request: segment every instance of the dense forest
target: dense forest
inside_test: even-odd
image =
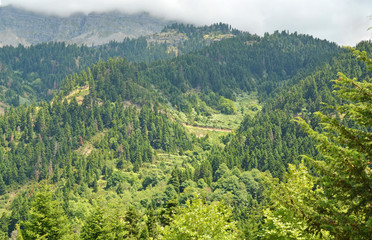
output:
[[[71,74],[80,72],[95,63],[108,60],[109,58],[124,57],[132,62],[144,62],[149,63],[158,60],[163,60],[172,58],[176,56],[200,49],[221,38],[244,34],[236,30],[231,30],[226,24],[217,24],[197,30],[199,34],[185,36],[187,33],[179,33],[178,29],[188,28],[193,29],[192,25],[187,26],[175,24],[164,29],[162,34],[148,37],[141,37],[137,39],[126,39],[122,42],[110,42],[109,44],[95,47],[79,46],[75,44],[69,46],[63,42],[53,42],[34,45],[27,47],[20,45],[17,47],[8,46],[0,48],[0,65],[2,77],[0,85],[3,90],[0,96],[1,101],[6,104],[13,106],[21,105],[25,103],[29,104],[43,100],[51,100],[55,91],[57,92],[65,77]],[[204,36],[212,32],[217,36],[204,39]],[[228,28],[229,35],[225,34]]]
[[[369,75],[372,65],[372,42],[362,42],[354,49],[341,49],[336,44],[310,36],[284,31],[258,36],[236,30],[225,24],[217,24],[207,27],[176,24],[164,28],[161,34],[94,47],[49,43],[26,47],[4,47],[0,49],[0,98],[4,114],[0,116],[0,234],[3,239],[368,239],[371,234],[371,129],[371,86]]]

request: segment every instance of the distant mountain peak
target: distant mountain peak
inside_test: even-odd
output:
[[[161,31],[169,22],[151,17],[148,13],[130,14],[125,14],[117,11],[106,13],[74,14],[68,17],[49,16],[9,6],[0,6],[0,46],[11,45],[15,46],[19,44],[28,45],[53,41],[57,42],[62,41],[69,43],[84,44],[89,46],[105,44],[111,41],[122,41],[125,37],[133,38],[156,33]]]

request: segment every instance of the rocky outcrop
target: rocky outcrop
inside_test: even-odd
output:
[[[113,40],[120,41],[127,37],[132,38],[156,33],[161,31],[163,27],[170,22],[154,18],[145,13],[134,15],[130,15],[118,12],[82,14],[76,14],[69,17],[48,16],[27,11],[9,6],[4,7],[0,7],[0,46],[9,45],[19,45],[17,44],[27,45],[53,41],[64,41],[68,43],[85,44],[89,46],[94,45],[100,45]]]

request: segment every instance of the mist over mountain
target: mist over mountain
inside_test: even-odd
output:
[[[76,1],[72,0],[59,1],[55,0],[3,0],[1,5],[6,6],[10,5],[38,13],[66,17],[78,12],[86,14],[93,12],[103,12],[118,11],[130,14],[146,12],[155,17],[180,22],[198,25],[208,25],[218,22],[227,23],[238,29],[263,36],[265,32],[271,33],[277,30],[287,30],[291,32],[297,32],[336,42],[340,45],[354,45],[363,40],[371,39],[371,33],[366,30],[371,26],[370,18],[372,6],[372,1],[366,0],[329,0],[325,1],[321,0],[304,1],[292,0],[275,1],[269,0],[236,0],[224,1],[202,0],[195,1],[175,0],[107,0],[103,1],[89,0]]]
[[[0,47],[0,239],[109,239],[253,239],[299,239],[328,240],[335,239],[370,240],[372,235],[372,147],[372,98],[371,93],[372,41],[360,41],[352,52],[339,46],[342,39],[361,40],[359,20],[371,0],[355,0],[353,8],[350,0],[308,1],[285,0],[269,5],[270,0],[237,0],[223,1],[201,0],[113,0],[99,1],[8,0],[22,9],[0,6],[0,45],[18,45]],[[256,30],[280,29],[279,25],[290,28],[260,35]],[[336,44],[333,37],[323,41],[320,36],[332,36],[336,33],[340,35]],[[182,22],[171,23],[161,19],[178,19]],[[213,20],[213,25],[198,26],[187,23],[207,24]],[[318,34],[308,35],[311,28]],[[364,7],[363,11],[352,11]]]
[[[90,46],[95,45],[99,45],[113,41],[121,41],[127,37],[134,38],[155,33],[160,32],[162,28],[170,22],[152,17],[145,13],[131,14],[125,14],[118,12],[97,13],[83,14],[74,14],[68,17],[51,16],[35,13],[10,6],[0,7],[0,46],[11,45],[15,46],[19,44],[28,45],[44,42],[57,41],[64,41],[68,43],[84,44]]]

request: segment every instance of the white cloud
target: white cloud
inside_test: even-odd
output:
[[[116,10],[128,13],[135,13],[145,11],[154,16],[172,20],[177,20],[201,25],[222,22],[230,24],[236,28],[261,35],[265,32],[272,32],[276,30],[287,30],[295,32],[310,34],[320,38],[327,39],[342,44],[354,45],[362,39],[371,39],[371,33],[366,30],[372,24],[368,16],[372,15],[372,1],[368,0],[253,0],[100,0],[62,0],[3,0],[3,5],[10,4],[33,11],[64,16],[77,12],[89,13]]]

